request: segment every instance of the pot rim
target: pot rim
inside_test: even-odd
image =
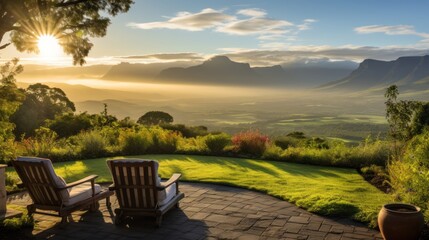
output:
[[[422,210],[418,207],[410,204],[402,203],[388,203],[390,204],[385,204],[383,207],[386,211],[394,213],[407,214],[413,214],[418,213]],[[398,208],[405,208],[409,210],[411,211],[403,212],[405,211],[400,211],[394,210]]]

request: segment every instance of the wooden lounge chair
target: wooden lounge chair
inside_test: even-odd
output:
[[[106,205],[110,208],[110,196],[113,195],[113,192],[101,189],[100,185],[94,183],[98,175],[92,175],[77,181],[68,184],[60,177],[55,174],[52,163],[49,159],[30,157],[19,157],[12,163],[24,186],[28,191],[33,203],[27,206],[29,216],[35,213],[62,217],[62,223],[65,223],[73,211],[88,208],[93,211],[97,210],[99,206],[98,200],[106,199]],[[58,212],[56,215],[47,211],[54,211]],[[43,211],[35,211],[38,209]]]
[[[178,207],[179,205],[178,201],[184,197],[184,194],[179,191],[179,179],[182,174],[175,174],[166,182],[162,182],[158,175],[158,162],[152,160],[134,159],[116,159],[114,160],[108,160],[107,163],[111,171],[113,178],[113,183],[109,190],[115,190],[119,205],[119,208],[115,209],[115,224],[120,224],[123,220],[125,216],[152,216],[156,218],[156,225],[158,228],[161,224],[163,214],[175,206]]]

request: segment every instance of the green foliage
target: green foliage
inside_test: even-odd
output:
[[[78,135],[79,142],[80,146],[80,153],[83,158],[93,158],[105,156],[107,155],[107,142],[105,138],[99,131],[95,130],[91,131],[85,132],[83,132]]]
[[[417,205],[422,208],[422,211],[429,215],[429,161],[429,131],[424,131],[424,133],[413,138],[406,147],[406,150],[402,159],[401,160],[393,161],[389,164],[388,169],[390,178],[390,182],[395,192],[397,200]],[[429,221],[429,218],[425,219]]]
[[[9,162],[10,161],[16,158],[18,154],[17,153],[17,145],[13,138],[8,138],[0,135],[0,164]]]
[[[149,129],[152,134],[153,146],[148,150],[152,153],[174,153],[177,149],[178,142],[181,137],[179,133],[167,130],[165,130],[159,127],[153,127]]]
[[[34,219],[26,214],[24,214],[19,218],[15,218],[5,219],[1,225],[2,231],[9,231],[14,232],[22,230],[24,228],[30,228],[34,226]]]
[[[93,122],[93,117],[85,112],[80,114],[76,115],[72,113],[62,115],[58,115],[52,120],[47,121],[47,127],[56,132],[60,138],[69,137],[77,134],[82,131],[89,130],[93,127],[92,120]]]
[[[209,150],[205,142],[206,137],[198,136],[194,138],[180,138],[178,142],[177,151],[178,153],[191,154],[199,154],[199,155],[203,154],[207,154]]]
[[[205,143],[210,151],[214,154],[218,154],[222,152],[225,147],[231,143],[231,136],[225,133],[220,133],[222,134],[213,134],[207,135],[205,139]]]
[[[312,141],[312,139],[303,140],[297,147],[289,147],[284,150],[276,145],[269,145],[264,153],[263,158],[273,160],[317,165],[347,167],[360,169],[359,168],[373,164],[380,166],[385,166],[387,160],[391,154],[389,142],[378,140],[371,140],[369,137],[366,141],[357,146],[346,146],[343,142],[335,141],[323,142],[329,147],[321,148],[317,145],[308,145],[307,141]]]
[[[26,139],[22,139],[22,144],[24,147],[26,151],[26,155],[32,156],[45,157],[49,157],[52,151],[56,144],[57,134],[51,130],[47,128],[42,127],[40,128],[35,130],[35,136]]]
[[[402,141],[406,141],[410,139],[421,132],[428,122],[429,108],[428,104],[423,104],[422,102],[416,101],[402,100],[398,101],[397,98],[399,94],[399,91],[396,85],[391,85],[386,91],[385,96],[387,99],[385,103],[386,107],[386,117],[388,121],[390,127],[389,132],[394,139]]]
[[[257,130],[250,130],[236,134],[232,137],[232,142],[238,152],[246,154],[250,154],[257,157],[262,156],[262,155],[265,151],[269,140],[268,136],[262,134]]]
[[[0,67],[1,80],[0,83],[0,152],[0,163],[3,163],[12,159],[15,157],[16,147],[15,149],[13,130],[15,126],[14,124],[10,122],[10,117],[16,110],[24,99],[24,94],[21,90],[17,88],[16,83],[15,76],[21,72],[22,72],[23,68],[21,65],[18,65],[18,59],[14,59],[6,63]]]
[[[120,145],[122,149],[122,153],[126,155],[133,155],[144,154],[146,153],[148,148],[153,145],[153,141],[151,133],[145,128],[140,128],[142,129],[129,129],[125,130],[120,133],[119,141],[119,145]]]
[[[200,136],[204,136],[208,134],[208,130],[207,127],[203,126],[186,126],[183,124],[160,124],[161,127],[168,130],[180,132],[182,136],[188,138]]]
[[[156,125],[172,123],[173,121],[173,117],[169,114],[165,112],[159,111],[149,111],[143,115],[138,119],[137,123],[148,125]]]
[[[280,136],[282,137],[278,137],[274,140],[274,144],[279,147],[283,149],[287,149],[290,147],[300,147],[298,146],[302,145],[302,139],[294,138],[296,137],[286,136]]]
[[[2,17],[2,23],[0,27],[0,42],[6,32],[11,32],[11,41],[19,51],[38,52],[37,41],[39,36],[44,35],[51,35],[57,38],[65,53],[69,54],[73,56],[73,63],[81,65],[85,63],[84,59],[88,54],[93,45],[90,41],[89,37],[100,37],[105,36],[107,27],[110,23],[109,15],[114,16],[122,12],[127,12],[133,2],[132,0],[121,0],[113,1],[109,0],[81,1],[41,0],[38,1],[28,0],[22,1],[3,1],[0,10],[0,14]],[[0,46],[0,49],[7,47],[9,43]]]
[[[11,118],[12,122],[16,124],[15,135],[20,136],[24,134],[31,137],[34,133],[34,130],[43,125],[44,121],[50,119],[50,120],[54,119],[56,115],[59,115],[74,112],[75,108],[74,103],[70,101],[62,90],[58,88],[50,88],[49,86],[38,83],[29,86],[26,91],[26,98]]]

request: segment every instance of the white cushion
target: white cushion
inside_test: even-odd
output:
[[[71,188],[70,195],[70,197],[62,203],[66,206],[72,205],[80,201],[85,200],[92,197],[92,191],[91,184],[92,183],[88,182],[76,186]],[[101,186],[97,184],[94,185],[95,194],[97,194],[101,192]]]
[[[158,205],[161,206],[162,206],[168,203],[176,194],[176,183],[173,183],[173,184],[166,188],[166,189],[159,191],[158,192]]]
[[[70,190],[70,188],[66,188],[68,189],[61,190],[60,193],[62,199],[65,200],[69,199],[70,195],[71,188]],[[62,177],[58,176],[58,182],[61,184],[57,184],[59,188],[60,187],[66,187],[66,182]]]

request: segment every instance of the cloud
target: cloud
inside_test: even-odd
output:
[[[192,31],[201,31],[205,29],[214,27],[223,23],[229,21],[235,20],[235,17],[222,13],[222,11],[215,10],[210,8],[207,8],[198,13],[182,12],[177,13],[177,15],[164,22],[133,23],[128,23],[127,26],[135,28],[146,29],[176,29]]]
[[[229,15],[220,10],[215,10],[210,8],[206,8],[197,13],[183,12],[177,13],[175,17],[170,17],[165,21],[141,23],[129,23],[126,25],[133,28],[146,29],[177,29],[191,31],[199,31],[211,29],[217,32],[224,33],[231,35],[248,36],[256,36],[261,41],[260,46],[273,46],[280,41],[295,41],[299,32],[310,29],[310,25],[317,21],[313,19],[304,19],[302,23],[298,25],[283,19],[276,19],[265,17],[269,14],[263,9],[255,8],[246,8],[238,10],[235,15]],[[273,42],[270,45],[269,41]]]
[[[369,25],[367,26],[363,26],[355,28],[355,32],[362,34],[379,33],[383,33],[387,35],[412,35],[419,36],[425,38],[429,38],[429,34],[427,33],[421,33],[416,31],[414,27],[415,26],[407,25]]]
[[[249,8],[251,9],[244,9],[237,11],[237,15],[238,14],[251,17],[263,17],[267,14],[265,10],[261,9],[253,8]]]
[[[298,30],[301,31],[308,30],[312,28],[310,27],[312,23],[317,22],[317,20],[313,19],[304,19],[303,23],[299,25],[297,25]]]
[[[420,49],[409,47],[379,47],[357,46],[348,45],[339,47],[327,46],[321,45],[323,46],[286,46],[286,49],[282,50],[278,50],[268,49],[264,50],[258,49],[245,49],[223,48],[218,51],[223,51],[222,55],[225,55],[236,61],[249,63],[253,66],[267,66],[279,64],[282,65],[289,64],[295,62],[301,62],[306,59],[324,59],[350,61],[360,62],[368,58],[382,60],[393,60],[403,56],[420,56],[429,54],[428,48]]]
[[[176,61],[180,60],[184,60],[188,61],[193,60],[202,60],[205,58],[200,55],[201,54],[193,53],[163,53],[159,54],[140,55],[136,56],[125,56],[120,58],[127,59],[147,59],[168,60],[176,60]]]
[[[226,24],[217,28],[217,31],[230,34],[237,35],[279,35],[284,34],[288,32],[284,27],[293,26],[293,24],[287,21],[281,20],[277,20],[265,18],[251,18],[249,19],[234,21]]]

